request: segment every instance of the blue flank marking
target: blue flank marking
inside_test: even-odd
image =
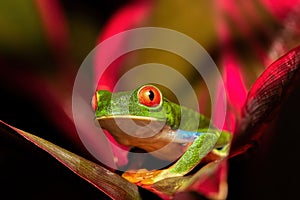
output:
[[[181,130],[179,129],[175,131],[175,142],[184,143],[192,142],[198,137],[204,133],[200,132],[196,132]]]

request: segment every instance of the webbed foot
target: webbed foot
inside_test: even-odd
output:
[[[122,174],[122,177],[129,181],[130,182],[140,185],[150,185],[155,183],[168,177],[168,173],[167,170],[155,170],[149,171],[145,169],[142,169],[135,172],[129,171]]]

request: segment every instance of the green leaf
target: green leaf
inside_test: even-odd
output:
[[[152,185],[142,185],[140,186],[151,191],[163,198],[166,199],[172,198],[175,195],[182,192],[196,192],[204,198],[213,199],[225,199],[227,195],[227,167],[226,169],[227,159],[223,159],[217,161],[208,163],[192,175],[180,177],[167,178],[155,183]]]

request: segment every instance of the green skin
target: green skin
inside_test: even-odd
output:
[[[101,127],[109,131],[112,136],[120,143],[124,145],[138,147],[148,152],[161,159],[170,160],[179,158],[172,166],[151,177],[151,183],[156,182],[163,179],[171,177],[182,176],[186,174],[199,164],[208,153],[212,152],[222,157],[227,155],[231,134],[225,131],[221,131],[215,128],[210,126],[210,120],[196,111],[187,108],[171,102],[162,96],[160,91],[156,88],[159,92],[162,99],[159,105],[152,107],[145,106],[139,102],[138,94],[142,86],[133,91],[113,93],[103,90],[96,91],[96,101],[95,116]],[[156,86],[148,85],[147,86],[155,87]]]

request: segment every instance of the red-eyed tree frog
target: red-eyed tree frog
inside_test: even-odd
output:
[[[224,158],[227,154],[231,138],[231,134],[226,131],[222,131],[210,126],[210,120],[194,110],[176,104],[163,97],[161,91],[154,85],[147,84],[139,87],[133,91],[120,92],[114,93],[104,90],[97,90],[92,99],[92,105],[95,112],[95,119],[99,122],[100,126],[108,131],[120,144],[143,149],[159,159],[168,160],[176,160],[169,168],[149,171],[145,170],[140,170],[136,174],[128,173],[124,173],[123,177],[130,181],[135,183],[140,182],[143,184],[152,184],[165,178],[183,176],[189,172],[196,166],[210,153]]]

